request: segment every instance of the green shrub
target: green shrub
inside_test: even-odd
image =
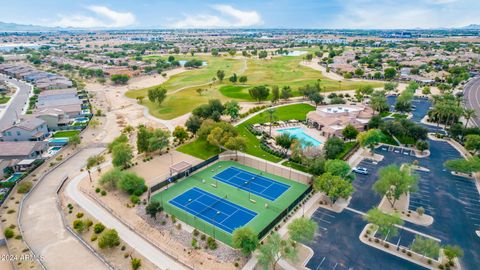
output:
[[[73,222],[73,227],[77,232],[81,233],[85,230],[86,226],[86,225],[82,220],[78,219]]]
[[[84,215],[84,213],[80,212],[79,211],[76,215],[77,218],[82,218]]]
[[[28,193],[31,189],[33,185],[32,182],[26,181],[25,182],[21,182],[18,186],[17,192],[21,194],[23,194]]]
[[[98,223],[94,225],[94,233],[99,234],[103,232],[105,228],[105,227],[102,223]]]
[[[211,237],[208,237],[207,242],[208,249],[209,247],[211,250],[215,250],[217,248],[217,244],[215,239]]]
[[[102,190],[101,189],[97,187],[95,190],[96,193],[98,193]]]
[[[95,234],[92,235],[90,240],[93,242],[97,240],[98,236]]]
[[[102,249],[107,248],[111,248],[120,245],[120,239],[116,230],[114,229],[111,229],[104,231],[100,236],[98,243],[99,247]]]
[[[14,237],[15,234],[13,230],[9,228],[6,228],[4,231],[4,235],[6,239],[10,239],[10,238]]]
[[[142,264],[141,263],[141,259],[137,258],[132,258],[131,261],[131,266],[133,270],[136,270],[140,268]]]
[[[135,195],[131,195],[130,197],[130,201],[134,204],[138,204],[140,202],[140,198],[139,197]]]
[[[108,193],[104,190],[102,190],[101,193],[102,196],[104,196]]]

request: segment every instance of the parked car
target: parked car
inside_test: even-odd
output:
[[[366,168],[362,167],[354,167],[352,171],[359,174],[368,175],[368,170]]]

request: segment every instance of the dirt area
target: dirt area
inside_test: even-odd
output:
[[[122,241],[118,247],[107,249],[100,249],[97,244],[98,240],[92,241],[92,236],[100,237],[100,234],[95,234],[93,230],[93,225],[83,233],[77,233],[81,238],[100,254],[102,254],[115,269],[131,269],[131,258],[137,258],[141,260],[141,269],[158,269],[148,259],[144,257],[127,244]],[[61,196],[61,202],[64,215],[69,227],[73,230],[73,221],[79,219],[75,216],[79,213],[83,215],[81,219],[85,221],[90,219],[95,224],[99,222],[77,205],[63,196]],[[73,206],[71,213],[68,208],[68,203]],[[65,265],[69,265],[67,261]]]
[[[5,270],[13,270],[15,269],[12,261],[10,260],[14,258],[12,257],[10,257],[8,249],[6,245],[2,246],[0,246],[0,269]]]
[[[161,225],[162,216],[157,217],[158,221],[152,220],[148,221],[144,214],[144,205],[140,206],[133,206],[129,199],[129,196],[122,192],[118,191],[107,191],[107,196],[102,196],[95,192],[96,182],[100,177],[98,172],[92,172],[93,183],[90,183],[87,176],[80,182],[79,189],[88,196],[98,202],[105,206],[116,215],[122,217],[124,222],[135,228],[136,232],[144,237],[149,239],[152,243],[165,252],[189,265],[193,265],[197,269],[237,269],[234,265],[234,259],[241,266],[246,263],[242,255],[231,260],[223,261],[202,249],[193,249],[191,246],[191,239],[183,241],[179,240],[179,233],[172,229],[172,226],[166,226],[168,222],[172,222],[164,218],[165,224]],[[146,193],[141,198],[141,200],[146,202]],[[184,223],[181,230],[189,229]],[[189,234],[180,234],[184,238]],[[157,170],[154,165],[151,170]],[[146,164],[152,165],[151,161]],[[107,168],[101,170],[106,172]],[[221,246],[221,242],[216,242]],[[221,251],[224,247],[219,248]]]
[[[308,261],[314,254],[313,250],[306,246],[302,244],[298,244],[298,259],[295,261],[288,260],[286,261],[296,269],[302,270],[306,270],[309,269],[305,267],[305,266]]]

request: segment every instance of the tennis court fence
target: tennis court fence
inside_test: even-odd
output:
[[[188,176],[194,172],[220,159],[218,155],[216,155],[196,165],[195,165],[184,171],[176,174],[169,177],[167,177],[162,181],[150,187],[150,193],[152,194],[156,191],[166,186],[171,183],[173,183],[184,177]]]
[[[258,234],[258,239],[262,239],[267,235],[268,235],[270,231],[286,217],[288,216],[290,212],[292,212],[303,199],[311,192],[312,192],[312,186],[309,186],[307,190],[306,190],[294,201],[286,208],[269,224]]]

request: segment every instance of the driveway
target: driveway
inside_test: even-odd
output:
[[[20,221],[23,231],[23,237],[35,254],[45,257],[43,262],[48,269],[53,269],[64,270],[67,265],[69,270],[80,269],[108,269],[96,256],[91,253],[73,236],[64,227],[61,216],[56,204],[56,191],[59,184],[66,175],[72,175],[78,172],[88,157],[101,152],[102,148],[84,149],[79,153],[55,169],[39,182],[24,201]]]

